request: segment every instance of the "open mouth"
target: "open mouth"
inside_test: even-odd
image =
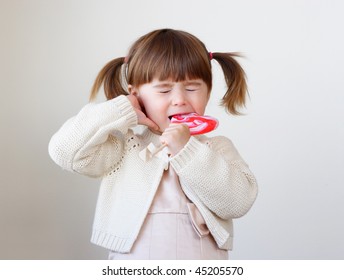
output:
[[[184,113],[179,113],[168,116],[169,120],[171,121],[173,117],[178,116],[192,114],[190,112],[186,112]]]

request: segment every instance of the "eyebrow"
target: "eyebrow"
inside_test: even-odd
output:
[[[155,88],[171,87],[173,86],[173,83],[163,82],[164,83],[159,83],[153,86]]]
[[[155,88],[172,87],[174,83],[172,82],[161,82],[163,83],[159,83],[153,86]],[[200,86],[201,84],[201,82],[196,80],[194,81],[187,81],[182,83],[186,86]]]
[[[200,86],[201,84],[201,82],[197,81],[187,81],[189,82],[184,82],[184,85],[188,86],[192,85],[190,86]]]

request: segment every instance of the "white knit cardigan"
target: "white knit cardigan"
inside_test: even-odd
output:
[[[74,117],[68,120],[51,139],[49,145],[49,153],[52,159],[64,169],[93,177],[103,177],[98,198],[91,242],[114,251],[125,253],[129,252],[135,242],[160,182],[166,163],[162,158],[154,157],[149,161],[145,162],[139,158],[139,152],[152,142],[159,146],[159,136],[146,129],[140,134],[134,133],[133,128],[137,126],[137,117],[128,99],[124,96],[120,96],[114,99],[101,103],[89,103]],[[241,217],[250,209],[257,195],[257,186],[255,178],[229,139],[221,136],[210,138],[203,136],[192,136],[184,148],[168,161],[178,175],[183,190],[187,197],[197,206],[205,221],[219,248],[228,250],[232,249],[233,227],[231,219]]]

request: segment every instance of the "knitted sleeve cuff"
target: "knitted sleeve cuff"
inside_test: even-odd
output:
[[[171,158],[170,162],[173,167],[177,173],[183,169],[189,162],[195,158],[196,154],[198,154],[202,149],[206,148],[204,144],[199,141],[196,137],[191,137],[187,143],[182,150],[173,157]]]
[[[137,125],[138,121],[137,115],[132,105],[126,96],[122,95],[114,99],[114,101],[120,111],[121,115],[126,117],[129,128]]]

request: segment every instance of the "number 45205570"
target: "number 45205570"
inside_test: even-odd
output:
[[[243,267],[198,267],[195,271],[194,273],[200,275],[242,275],[244,271],[243,272]]]

